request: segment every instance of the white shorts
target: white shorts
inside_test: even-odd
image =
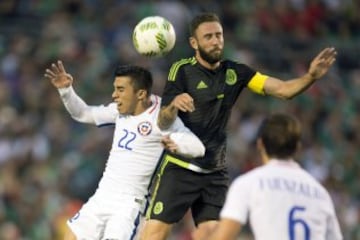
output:
[[[142,198],[141,200],[131,195],[126,195],[119,201],[114,202],[107,199],[98,199],[95,195],[90,198],[88,202],[83,205],[79,212],[67,221],[68,226],[76,236],[78,240],[104,240],[108,239],[115,240],[129,240],[134,239],[142,215],[143,205]]]

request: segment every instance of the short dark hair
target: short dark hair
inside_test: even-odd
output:
[[[285,114],[277,113],[270,116],[264,119],[259,129],[258,136],[262,141],[264,145],[266,151],[269,157],[273,157],[281,159],[292,157],[295,153],[297,149],[298,144],[301,139],[301,127],[299,121],[295,117]]]
[[[135,91],[137,91],[141,89],[143,89],[147,91],[147,95],[150,96],[153,82],[153,80],[151,72],[144,68],[139,66],[129,65],[119,65],[115,70],[115,77],[127,76],[130,77],[132,86],[133,86]]]
[[[191,21],[189,26],[189,30],[190,36],[194,36],[195,34],[196,29],[200,26],[199,25],[205,22],[217,22],[221,23],[219,18],[215,13],[205,12],[206,13],[202,13],[194,17]]]

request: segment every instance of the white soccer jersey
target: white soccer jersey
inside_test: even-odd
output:
[[[305,171],[294,161],[281,161],[273,159],[268,163],[249,172],[235,179],[230,187],[225,204],[221,212],[221,218],[226,218],[235,220],[244,225],[250,218],[250,224],[256,240],[340,240],[342,237],[332,201],[327,191],[309,174]]]
[[[152,175],[155,171],[163,149],[161,142],[163,136],[170,134],[170,138],[179,146],[178,153],[195,157],[204,155],[205,148],[199,139],[177,118],[173,125],[166,131],[161,131],[157,125],[157,120],[160,109],[160,97],[152,95],[151,99],[152,105],[144,112],[135,116],[119,114],[116,103],[112,103],[106,106],[88,106],[82,99],[77,96],[72,87],[59,90],[64,105],[74,119],[81,122],[96,124],[97,126],[115,124],[113,142],[102,178],[95,193],[83,207],[78,214],[68,221],[70,227],[80,239],[97,239],[101,236],[106,238],[127,239],[134,236],[139,214],[145,204]]]
[[[105,195],[109,194],[114,200],[114,192],[118,192],[120,196],[124,193],[131,194],[136,194],[143,196],[147,194],[150,179],[153,174],[163,149],[161,142],[163,136],[172,132],[189,132],[179,119],[166,131],[161,131],[157,126],[157,119],[160,108],[160,98],[154,95],[151,97],[153,105],[141,114],[136,116],[122,116],[118,114],[116,104],[111,104],[106,107],[98,107],[91,110],[97,125],[115,123],[115,127],[112,146],[107,163],[105,171],[99,185],[99,190]],[[106,119],[104,116],[110,116]]]

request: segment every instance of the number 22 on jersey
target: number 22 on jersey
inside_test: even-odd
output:
[[[118,147],[126,149],[131,151],[133,149],[131,145],[132,145],[132,143],[136,138],[137,134],[131,131],[126,130],[128,129],[122,129],[123,132],[120,139],[118,143]]]

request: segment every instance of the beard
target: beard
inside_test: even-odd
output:
[[[223,50],[222,50],[218,53],[214,50],[207,52],[201,47],[199,45],[198,49],[200,57],[210,64],[214,64],[218,62],[222,59],[223,54]]]

